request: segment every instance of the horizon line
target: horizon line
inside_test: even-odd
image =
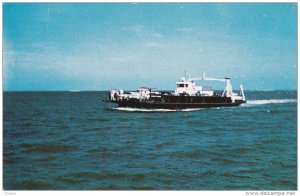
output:
[[[75,92],[73,93],[80,92],[104,92],[112,90],[113,89],[107,90],[108,89],[104,89],[102,90],[5,90],[1,91],[4,93],[5,92]],[[299,89],[249,89],[245,90],[244,88],[244,91],[296,91]],[[225,89],[216,89],[213,91],[222,91]],[[173,90],[157,90],[160,91],[175,91]],[[233,91],[238,91],[241,89],[233,89]],[[136,91],[131,89],[127,90],[125,91]],[[119,90],[121,90],[120,88]]]

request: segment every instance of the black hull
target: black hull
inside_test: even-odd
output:
[[[159,102],[142,102],[135,100],[124,100],[120,101],[110,101],[117,104],[118,104],[119,107],[141,108],[150,109],[173,109],[177,110],[191,108],[202,108],[219,107],[223,107],[238,106],[245,102],[246,101],[241,101],[233,103],[232,102],[214,103],[169,103],[163,102],[165,103]]]

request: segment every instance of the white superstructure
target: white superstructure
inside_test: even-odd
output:
[[[195,82],[200,80],[205,81],[215,81],[226,82],[226,86],[222,94],[222,97],[231,97],[232,101],[235,102],[235,100],[241,100],[245,101],[245,98],[242,85],[240,85],[240,91],[241,96],[236,93],[234,93],[230,82],[230,78],[226,78],[222,79],[216,78],[206,77],[204,73],[203,76],[194,78],[187,79],[183,76],[176,84],[175,96],[176,95],[181,95],[185,94],[191,96],[212,96],[214,95],[214,91],[210,89],[206,88],[202,86],[197,86]]]

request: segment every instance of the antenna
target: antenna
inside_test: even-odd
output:
[[[184,74],[185,80],[186,78],[186,64],[185,67]]]

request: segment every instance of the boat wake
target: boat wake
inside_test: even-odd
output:
[[[243,104],[243,106],[248,105],[255,105],[270,104],[275,104],[288,103],[292,103],[297,102],[297,99],[272,99],[270,100],[248,100],[246,104]]]
[[[185,111],[183,112],[196,111],[204,109],[202,108],[190,108],[178,110],[172,109],[144,109],[138,108],[122,107],[115,107],[117,108],[112,108],[115,110],[131,112],[172,112]]]

